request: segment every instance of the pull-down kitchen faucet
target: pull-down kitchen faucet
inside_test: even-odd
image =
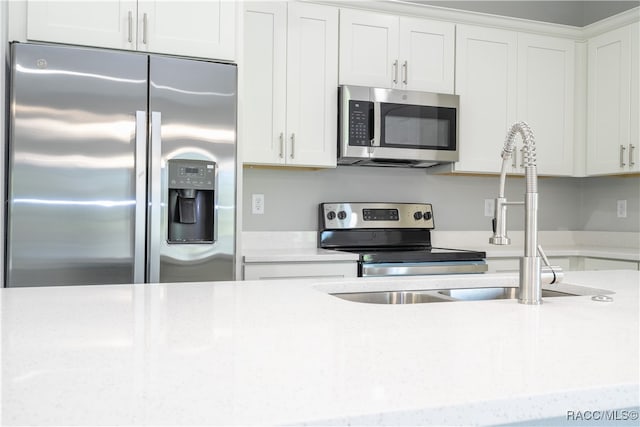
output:
[[[548,265],[548,262],[537,242],[537,232],[538,226],[537,221],[538,199],[535,140],[533,133],[526,122],[518,122],[513,124],[507,135],[501,156],[503,160],[501,168],[499,194],[495,201],[494,235],[489,239],[489,243],[497,245],[509,245],[511,240],[507,237],[506,224],[507,205],[524,205],[525,213],[525,224],[524,256],[520,259],[519,288],[519,303],[536,305],[542,302],[541,261],[538,250]],[[525,168],[526,190],[524,202],[508,202],[504,194],[507,168],[515,147],[515,137],[519,132],[522,137],[524,145],[523,152],[523,160]]]

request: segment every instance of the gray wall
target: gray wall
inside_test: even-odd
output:
[[[457,176],[428,174],[422,170],[356,167],[338,167],[337,169],[312,171],[307,170],[244,168],[243,231],[312,231],[317,229],[317,207],[320,202],[343,201],[373,201],[428,202],[433,204],[436,230],[490,230],[490,218],[484,216],[484,200],[495,198],[498,187],[498,178],[494,176]],[[640,177],[562,178],[539,178],[539,230],[640,231]],[[524,178],[510,177],[507,181],[507,198],[514,201],[523,200]],[[265,194],[265,214],[256,216],[251,213],[251,197],[252,193]],[[515,230],[523,229],[523,212],[521,207],[511,207],[509,217],[509,228]],[[616,218],[616,200],[627,199],[627,218]]]
[[[593,231],[640,231],[640,177],[608,177],[586,178],[581,179],[580,186],[580,230]],[[627,200],[627,218],[617,218],[616,204],[618,200]]]
[[[640,5],[640,1],[441,1],[407,0],[411,2],[471,11],[533,20],[582,27]]]

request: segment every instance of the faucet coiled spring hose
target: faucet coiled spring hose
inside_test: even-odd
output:
[[[536,149],[535,144],[535,138],[533,132],[525,121],[521,121],[512,125],[506,136],[502,156],[503,160],[500,187],[500,197],[504,197],[504,179],[506,179],[506,170],[508,161],[512,156],[515,149],[515,136],[519,133],[523,140],[523,164],[525,168],[526,184],[528,193],[537,193]]]

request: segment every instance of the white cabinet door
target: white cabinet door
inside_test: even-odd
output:
[[[340,35],[339,72],[340,84],[386,88],[390,88],[399,82],[400,65],[398,55],[398,31],[399,21],[397,16],[349,9],[340,9]]]
[[[526,121],[534,132],[537,156],[537,170],[539,174],[572,176],[573,172],[574,87],[575,73],[575,44],[572,40],[518,33],[518,98],[517,121]],[[518,151],[518,167],[522,169],[522,154]]]
[[[631,53],[632,31],[637,35],[637,27],[626,26],[595,37],[588,41],[588,110],[587,145],[587,175],[626,173],[637,169],[637,162],[630,168],[629,153],[634,151],[632,146],[637,147],[637,140],[632,143],[630,134],[631,126],[630,108],[631,100]],[[637,89],[633,97],[637,109]],[[637,57],[637,51],[633,54]],[[633,120],[637,123],[637,117]]]
[[[454,166],[456,172],[465,172],[500,173],[501,155],[506,132],[516,119],[516,99],[517,33],[509,31],[464,25],[459,25],[457,29],[456,50],[456,92],[460,97],[459,122],[459,144],[460,160]]]
[[[135,0],[118,0],[96,2],[92,1],[36,1],[28,0],[27,5],[27,40],[55,42],[123,49],[135,49],[136,43],[136,14],[137,6]]]
[[[145,51],[190,56],[232,60],[235,56],[235,6],[234,2],[224,0],[194,1],[147,1],[139,0],[138,5],[138,49]]]
[[[286,33],[287,5],[283,2],[258,2],[245,4],[244,13],[244,66],[242,70],[242,79],[244,87],[244,95],[242,103],[243,125],[243,161],[247,163],[280,165],[285,163],[286,103]]]
[[[287,62],[287,156],[286,163],[299,166],[312,166],[335,167],[337,158],[337,101],[338,79],[338,9],[310,4],[290,3],[288,7]]]
[[[243,121],[243,162],[249,164],[299,166],[314,167],[336,167],[338,48],[338,10],[332,7],[312,4],[277,2],[260,2],[244,6],[244,65],[243,69],[244,99],[242,107]]]
[[[224,0],[206,1],[149,1],[143,0],[61,1],[27,0],[27,39],[80,45],[133,50],[218,59],[233,60],[235,56],[235,14],[236,6],[233,2]]]
[[[640,23],[636,22],[630,26],[631,34],[631,80],[630,84],[631,88],[630,95],[630,135],[628,153],[629,171],[635,173],[640,172]]]
[[[451,23],[404,17],[400,17],[399,40],[400,82],[397,86],[403,89],[454,94],[455,24]]]
[[[585,257],[584,260],[584,270],[638,270],[640,265],[638,262],[621,260],[595,258]]]

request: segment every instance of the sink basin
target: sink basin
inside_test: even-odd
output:
[[[514,287],[496,287],[494,288],[476,288],[460,289],[442,290],[438,291],[439,294],[451,297],[456,300],[473,301],[481,300],[504,299],[513,299],[518,298],[518,288]],[[566,292],[554,291],[556,290],[542,289],[542,298],[549,297],[576,296],[579,295]]]
[[[381,291],[371,292],[343,293],[330,293],[334,296],[349,301],[374,304],[409,304],[443,302],[470,301],[476,301],[502,299],[518,299],[518,287],[477,287],[472,288],[438,289],[424,290]],[[557,285],[550,285],[554,289],[543,288],[541,297],[546,298],[613,294],[611,291],[561,283]]]
[[[445,295],[440,295],[435,291],[389,291],[387,292],[371,292],[349,293],[344,293],[330,294],[345,300],[362,303],[383,304],[411,304],[422,303],[445,302],[453,300]]]

